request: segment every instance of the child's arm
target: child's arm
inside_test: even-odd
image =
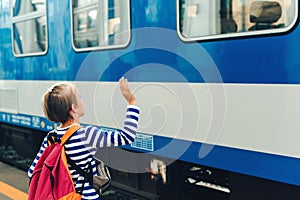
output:
[[[139,116],[140,111],[139,107],[135,105],[136,103],[136,98],[131,90],[128,85],[128,81],[122,77],[119,81],[120,86],[120,90],[122,94],[128,103],[126,114],[126,116],[122,130],[114,130],[98,129],[100,128],[90,126],[83,129],[85,135],[84,139],[88,144],[90,146],[98,148],[104,147],[115,146],[119,146],[128,144],[132,143],[135,139]]]
[[[134,105],[128,105],[126,114],[126,118],[124,121],[123,129],[121,130],[115,130],[103,129],[96,127],[92,126],[88,126],[83,129],[79,129],[79,134],[84,134],[83,138],[81,139],[85,141],[85,143],[89,146],[96,148],[115,146],[119,146],[128,144],[132,143],[135,139],[138,121],[139,115],[140,110],[138,106]]]

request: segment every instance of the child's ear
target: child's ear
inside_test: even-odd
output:
[[[71,107],[71,111],[76,112],[78,107],[77,106],[76,104],[72,104]]]

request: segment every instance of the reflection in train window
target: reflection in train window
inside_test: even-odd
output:
[[[16,0],[12,2],[12,33],[13,51],[14,55],[18,57],[22,56],[33,55],[45,54],[47,50],[48,46],[47,35],[47,28],[46,13],[45,0]]]
[[[78,51],[98,49],[105,49],[122,47],[126,46],[129,42],[130,38],[130,23],[129,0],[72,0],[72,8],[71,10],[73,35],[73,44],[74,48]]]
[[[177,30],[181,39],[186,41],[193,40],[209,39],[231,37],[239,36],[264,34],[287,31],[294,25],[297,19],[298,5],[298,0],[177,0],[177,11],[178,15],[177,20]]]

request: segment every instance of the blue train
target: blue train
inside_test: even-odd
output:
[[[299,0],[149,0],[141,1],[119,0],[73,0],[69,1],[47,0],[0,0],[0,121],[2,125],[8,125],[46,132],[59,125],[44,119],[41,107],[41,96],[54,82],[70,81],[80,89],[87,112],[81,122],[113,129],[121,127],[123,112],[125,104],[118,92],[117,81],[122,76],[128,78],[137,97],[142,111],[140,125],[136,141],[123,149],[140,157],[157,156],[157,159],[151,159],[150,173],[154,176],[163,168],[159,174],[163,176],[163,187],[167,187],[169,181],[173,179],[173,193],[177,181],[170,166],[178,162],[184,171],[181,184],[186,184],[185,191],[195,191],[204,188],[226,194],[226,199],[247,191],[253,187],[252,180],[265,190],[256,194],[266,195],[267,187],[273,192],[280,188],[287,188],[287,194],[299,194],[300,188],[300,124],[300,61],[298,53],[300,49]],[[140,172],[135,169],[127,168],[129,173]],[[241,190],[244,181],[247,189]],[[173,170],[178,171],[178,165]],[[130,153],[124,153],[130,157]]]

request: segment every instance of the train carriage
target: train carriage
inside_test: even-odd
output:
[[[42,95],[54,82],[69,81],[75,84],[81,92],[86,111],[81,123],[100,126],[108,130],[121,128],[122,115],[125,105],[117,89],[117,81],[122,75],[129,79],[137,97],[142,111],[139,129],[136,140],[133,144],[105,153],[106,161],[119,177],[115,186],[123,186],[132,192],[143,196],[145,191],[154,198],[170,198],[187,199],[186,191],[191,195],[211,195],[221,199],[254,199],[266,195],[276,199],[300,194],[300,150],[299,146],[300,132],[299,120],[300,116],[300,61],[298,53],[300,47],[298,17],[299,4],[298,0],[153,0],[141,1],[119,0],[74,0],[68,1],[46,0],[0,0],[0,120],[2,128],[0,146],[3,151],[12,148],[24,157],[31,158],[35,153],[44,134],[59,125],[45,120],[40,104]],[[19,146],[26,146],[27,153]],[[133,176],[135,181],[125,180]],[[149,175],[155,183],[148,180]],[[144,174],[137,179],[139,173]],[[130,162],[123,158],[130,158]]]

